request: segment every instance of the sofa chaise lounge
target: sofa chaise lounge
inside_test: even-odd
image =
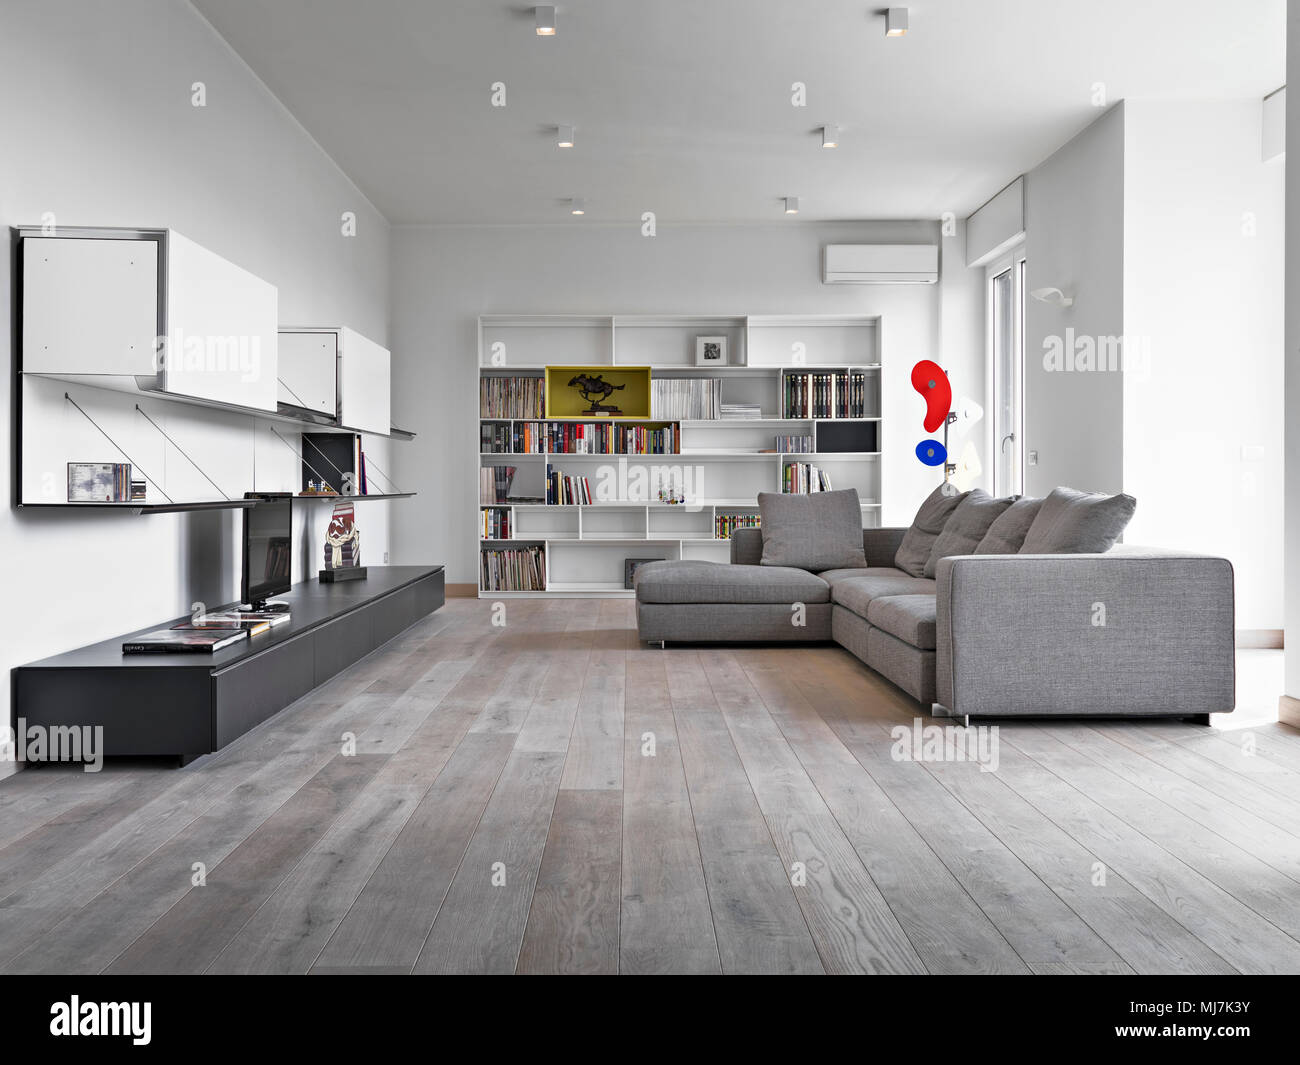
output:
[[[1233,571],[1223,558],[1118,546],[1102,553],[962,554],[936,559],[933,577],[911,575],[894,564],[908,531],[903,528],[862,529],[864,565],[811,572],[804,568],[763,564],[764,529],[738,529],[731,538],[731,564],[690,561],[653,562],[637,570],[636,594],[639,637],[649,642],[836,642],[921,703],[939,704],[948,716],[1185,716],[1208,722],[1208,714],[1232,711],[1235,704]]]

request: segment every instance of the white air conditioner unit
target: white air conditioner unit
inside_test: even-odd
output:
[[[823,284],[932,284],[938,282],[938,246],[930,244],[881,245],[826,245],[823,256]]]

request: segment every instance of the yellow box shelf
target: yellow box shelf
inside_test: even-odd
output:
[[[645,421],[651,417],[651,366],[631,366],[589,365],[585,366],[546,366],[545,371],[545,410],[547,419],[589,419],[595,421]],[[599,406],[617,408],[618,413],[592,412],[593,403]],[[578,388],[577,381],[580,377],[588,387],[586,395]]]

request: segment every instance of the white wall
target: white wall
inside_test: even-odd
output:
[[[170,226],[278,286],[281,322],[347,324],[383,343],[388,335],[389,234],[386,222],[189,4],[173,0],[58,0],[5,0],[0,45],[0,225],[40,224],[49,211],[60,225]],[[5,600],[19,607],[0,622],[0,670],[186,612],[191,602],[229,599],[237,583],[239,517],[229,513],[140,516],[14,510],[10,463],[0,468],[0,545],[9,564]],[[387,548],[383,503],[367,503],[361,516],[367,562]],[[247,448],[251,429],[246,419],[216,419],[212,433]],[[12,439],[12,376],[0,374],[0,402],[6,439]],[[12,337],[10,300],[0,300],[0,336]],[[357,236],[343,237],[340,217],[345,210],[357,213]],[[191,85],[205,82],[207,107],[191,106]],[[0,265],[0,290],[11,291],[11,256]],[[320,551],[319,533],[302,538]],[[1,706],[8,712],[9,686],[4,684]],[[328,506],[319,504],[321,531]]]
[[[1293,415],[1286,423],[1284,464],[1285,476],[1285,554],[1283,583],[1285,607],[1285,693],[1300,700],[1300,422]],[[1285,409],[1292,412],[1300,411],[1300,166],[1292,166],[1286,174],[1285,279]],[[1293,80],[1300,84],[1300,0],[1288,0],[1287,63],[1288,82]],[[1286,140],[1292,144],[1300,144],[1300,107],[1291,107],[1286,114]]]
[[[1025,466],[1025,494],[1039,497],[1060,484],[1088,491],[1119,492],[1123,487],[1123,385],[1119,372],[1053,372],[1044,368],[1045,343],[1054,337],[1064,342],[1073,328],[1075,337],[1121,336],[1124,328],[1123,254],[1124,224],[1123,183],[1125,104],[1118,104],[1026,176],[1026,289],[1056,287],[1075,297],[1073,307],[1063,308],[1031,299],[1026,302],[1025,347],[1025,449],[1038,451],[1038,466]]]
[[[475,521],[477,426],[477,316],[482,313],[686,313],[709,314],[842,313],[880,314],[883,320],[884,522],[906,524],[939,476],[914,458],[924,404],[908,384],[911,366],[920,358],[937,358],[950,371],[956,389],[984,401],[982,349],[970,339],[982,337],[982,307],[965,277],[948,276],[940,286],[823,286],[820,280],[820,247],[826,243],[938,239],[938,224],[921,222],[812,224],[792,222],[765,226],[658,226],[657,237],[642,237],[635,221],[620,227],[576,222],[562,226],[394,227],[392,264],[395,350],[394,418],[421,436],[395,452],[396,480],[422,493],[394,515],[394,561],[446,561],[450,583],[474,583],[477,572]],[[965,271],[962,249],[949,237],[942,248],[945,271]],[[941,308],[941,288],[951,290],[949,314]],[[939,351],[941,328],[952,350]]]
[[[1150,352],[1150,373],[1141,366],[1124,374],[1124,489],[1139,500],[1126,540],[1220,554],[1234,562],[1238,629],[1281,629],[1282,593],[1276,562],[1282,556],[1283,374],[1284,162],[1260,160],[1262,107],[1257,100],[1206,103],[1127,103],[1125,107],[1124,263],[1124,325],[1129,344],[1140,342]]]

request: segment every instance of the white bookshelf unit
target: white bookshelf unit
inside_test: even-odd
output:
[[[720,381],[721,404],[757,407],[758,417],[680,419],[652,410],[650,418],[507,418],[480,417],[479,467],[515,466],[507,502],[477,502],[481,598],[564,596],[631,596],[624,584],[626,559],[729,560],[729,541],[717,533],[719,517],[758,516],[757,492],[782,490],[787,463],[811,463],[824,471],[834,489],[855,487],[860,497],[864,527],[878,526],[882,499],[881,322],[879,316],[743,315],[490,315],[480,316],[478,326],[478,388],[490,377],[543,378],[547,367],[650,368],[651,380],[712,378]],[[546,425],[671,426],[681,451],[671,454],[577,453],[547,450]],[[790,380],[834,373],[857,383],[855,417],[839,416],[843,410],[798,417],[786,417]],[[539,547],[544,552],[543,589],[519,590],[485,587],[482,552]],[[594,501],[584,504],[546,503],[548,470],[589,480]],[[525,423],[542,424],[541,441],[532,452],[493,450],[483,444],[484,429],[509,437]],[[696,366],[696,337],[726,337],[726,365]],[[777,437],[812,437],[811,452],[777,451]],[[659,502],[658,491],[670,475],[685,502]],[[508,526],[505,537],[485,536],[488,512]]]

